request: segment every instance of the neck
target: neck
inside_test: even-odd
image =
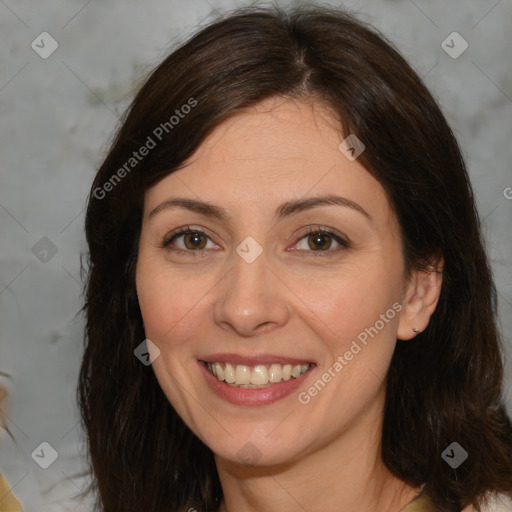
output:
[[[283,512],[335,510],[339,512],[373,512],[377,510],[384,512],[398,512],[418,495],[420,489],[408,486],[389,472],[380,458],[381,418],[377,422],[373,419],[383,417],[374,410],[369,410],[341,435],[311,453],[277,465],[248,467],[216,457],[217,466],[224,496],[219,512],[259,512],[278,511]]]

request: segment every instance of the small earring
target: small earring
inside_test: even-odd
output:
[[[415,327],[412,328],[413,332],[417,333],[421,331],[417,328]]]

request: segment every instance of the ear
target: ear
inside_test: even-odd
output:
[[[440,258],[425,269],[412,271],[411,275],[406,286],[403,303],[397,334],[397,338],[403,340],[408,340],[413,338],[420,332],[425,330],[429,322],[431,316],[434,312],[438,302],[441,291],[442,281],[442,271],[444,264],[444,259]]]

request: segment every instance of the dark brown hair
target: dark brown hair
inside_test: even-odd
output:
[[[435,256],[444,256],[443,284],[439,303],[427,329],[413,341],[398,342],[389,371],[382,441],[382,459],[393,474],[414,487],[425,483],[424,491],[442,511],[459,510],[469,504],[478,507],[487,491],[512,492],[512,428],[502,403],[502,356],[496,322],[496,293],[483,245],[472,190],[458,144],[434,99],[408,63],[379,32],[339,10],[314,6],[285,11],[278,8],[244,8],[202,29],[158,65],[138,92],[93,183],[88,202],[85,229],[89,248],[88,277],[85,285],[86,341],[79,381],[78,398],[90,453],[91,471],[100,509],[107,512],[186,511],[191,506],[202,512],[216,511],[223,495],[212,453],[186,426],[165,397],[152,370],[134,357],[134,350],[145,337],[134,280],[145,190],[163,177],[180,168],[213,130],[230,116],[269,97],[278,96],[317,101],[330,107],[340,120],[340,134],[354,134],[367,146],[359,160],[384,188],[400,224],[407,269],[424,268]],[[440,457],[444,449],[456,440],[470,455],[455,471]],[[151,139],[155,144],[142,159],[130,160]]]

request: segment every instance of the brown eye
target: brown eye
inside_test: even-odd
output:
[[[194,250],[203,249],[206,244],[206,237],[202,234],[198,232],[192,232],[184,235],[183,237],[184,245],[189,249]]]
[[[187,227],[173,233],[163,240],[161,247],[166,248],[172,251],[181,252],[192,252],[194,251],[199,252],[206,248],[209,241],[214,245],[209,236],[201,230]]]
[[[320,228],[310,229],[298,240],[296,245],[300,252],[311,253],[317,253],[316,256],[324,252],[328,254],[340,251],[349,247],[349,242],[344,239],[343,237],[332,231]]]
[[[318,233],[308,235],[308,244],[311,249],[317,249],[326,250],[330,248],[332,243],[332,237],[328,234]]]

